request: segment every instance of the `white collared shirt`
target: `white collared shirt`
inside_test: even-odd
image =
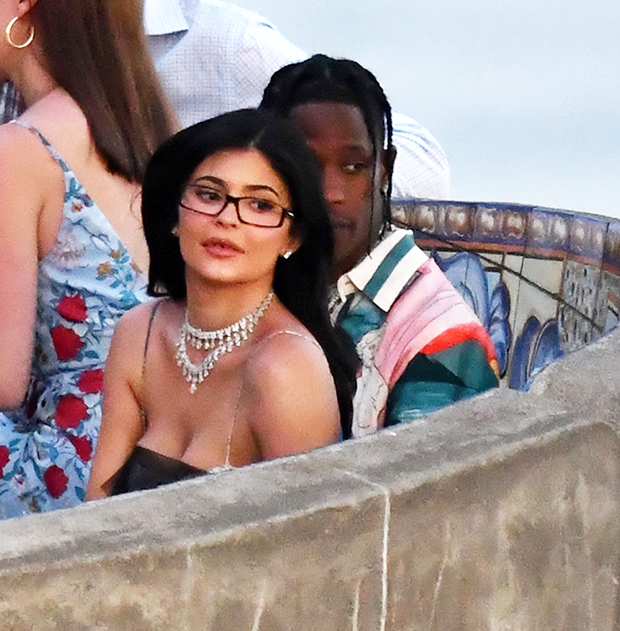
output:
[[[264,89],[275,71],[285,65],[306,59],[307,55],[288,41],[271,22],[253,12],[219,0],[145,0],[145,26],[152,55],[164,88],[183,127],[231,110],[258,106]],[[405,116],[394,114],[394,143],[397,149],[392,195],[395,200],[416,197],[447,198],[449,186],[449,166],[444,152],[430,133],[415,121]]]
[[[407,286],[417,278],[419,269],[428,260],[428,256],[414,243],[411,231],[392,226],[374,248],[354,267],[338,279],[336,286],[331,288],[329,309],[332,322],[335,322],[342,307],[350,295],[361,292],[386,314]]]
[[[144,26],[146,35],[165,35],[180,32],[188,31],[188,25],[178,0],[145,0],[144,5]]]

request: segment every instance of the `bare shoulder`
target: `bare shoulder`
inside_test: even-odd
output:
[[[128,381],[134,389],[138,388],[142,378],[145,347],[152,316],[155,309],[159,309],[165,301],[153,300],[136,306],[122,315],[115,328],[111,347],[106,366],[106,376],[110,379],[122,379]]]
[[[33,169],[33,160],[38,165],[47,162],[50,166],[55,164],[49,153],[32,131],[16,123],[8,123],[0,126],[0,162],[4,182],[8,181],[8,178],[4,177],[6,173],[15,174],[22,172],[32,179]]]
[[[331,377],[328,364],[323,350],[313,336],[307,331],[291,329],[286,329],[270,333],[258,342],[249,359],[247,368],[249,377],[252,382],[264,385],[264,381],[272,381],[276,383],[295,382],[304,377],[317,377],[322,375]]]
[[[166,299],[158,299],[142,303],[132,308],[123,314],[117,323],[114,334],[115,338],[131,345],[143,343],[146,337],[152,318],[156,311],[160,312],[165,310],[161,308],[166,304]]]
[[[81,109],[74,99],[61,89],[56,89],[35,103],[18,120],[37,129],[65,157],[66,150],[75,151],[91,147],[91,134],[86,117]]]
[[[39,139],[29,130],[15,123],[0,125],[0,214],[2,218],[2,232],[5,238],[10,239],[14,257],[17,248],[26,243],[35,245],[42,229],[40,224],[41,214],[46,205],[53,200],[59,202],[62,198],[62,173],[59,166]]]
[[[301,334],[297,331],[283,331],[267,336],[260,341],[247,363],[240,413],[244,415],[256,438],[261,457],[267,459],[304,452],[337,441],[340,434],[340,418],[335,386],[325,355],[315,340],[308,334]]]
[[[34,137],[31,131],[15,122],[11,122],[0,125],[0,145],[3,148],[13,143],[19,143],[30,137]]]
[[[115,328],[111,351],[108,363],[125,363],[127,368],[139,369],[141,373],[145,345],[152,317],[156,309],[161,306],[161,301],[153,300],[136,306],[122,315]]]
[[[13,213],[16,205],[24,211],[31,209],[38,212],[50,195],[62,181],[60,168],[48,150],[32,131],[14,123],[8,123],[0,127],[0,189],[3,200],[2,206],[5,211]]]
[[[284,330],[267,336],[259,342],[247,361],[244,380],[247,395],[265,410],[270,410],[275,414],[283,414],[299,410],[299,406],[305,407],[304,412],[311,413],[314,405],[324,413],[326,409],[337,405],[333,378],[325,355],[319,344],[309,333],[303,334],[296,331]]]

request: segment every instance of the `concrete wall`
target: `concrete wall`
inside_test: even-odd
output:
[[[414,631],[491,630],[616,630],[620,550],[620,445],[616,432],[620,389],[617,377],[620,337],[617,332],[545,369],[527,393],[503,389],[441,411],[414,424],[308,454],[79,507],[0,523],[0,629],[16,631],[138,630],[375,630]]]

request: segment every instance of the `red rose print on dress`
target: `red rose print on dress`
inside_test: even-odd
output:
[[[74,331],[63,326],[59,326],[52,329],[51,334],[53,343],[59,360],[66,361],[75,358],[80,349],[85,345]]]
[[[69,436],[69,440],[73,445],[79,458],[84,462],[90,461],[92,456],[92,446],[90,441],[87,436],[75,437],[77,436]]]
[[[97,369],[93,370],[85,371],[80,377],[78,381],[79,390],[85,393],[97,393],[101,391],[103,386],[103,376],[104,374],[102,369]]]
[[[67,320],[75,322],[83,322],[87,316],[87,312],[85,302],[81,295],[78,294],[74,296],[66,296],[61,300],[56,308],[56,310],[61,316]]]
[[[66,491],[68,482],[68,478],[62,469],[55,465],[51,465],[45,472],[43,477],[47,488],[51,496],[55,499],[61,496]]]
[[[9,461],[10,456],[10,452],[8,447],[3,444],[0,448],[0,477],[2,477],[4,473],[3,474],[3,469]]]
[[[82,399],[72,394],[68,394],[59,398],[56,413],[56,422],[59,427],[66,428],[75,428],[84,420],[88,417],[88,408]]]

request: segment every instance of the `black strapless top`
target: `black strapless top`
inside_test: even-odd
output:
[[[138,445],[123,466],[110,482],[112,487],[110,495],[116,495],[128,492],[149,489],[198,476],[208,474],[209,471],[199,469],[179,460],[161,454],[144,447]]]

